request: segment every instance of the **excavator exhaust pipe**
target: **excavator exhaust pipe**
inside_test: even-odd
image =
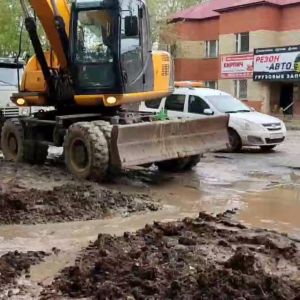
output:
[[[111,148],[111,164],[115,166],[124,168],[179,158],[182,158],[194,155],[226,149],[228,142],[228,129],[229,116],[219,116],[202,119],[167,121],[153,122],[119,126],[119,125],[114,126],[112,131]]]

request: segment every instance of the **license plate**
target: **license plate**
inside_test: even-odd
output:
[[[271,135],[271,139],[278,139],[283,138],[283,134],[281,133],[274,133],[272,134]]]

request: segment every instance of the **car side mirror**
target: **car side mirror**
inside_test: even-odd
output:
[[[135,16],[126,16],[125,19],[125,36],[128,37],[135,37],[139,35],[138,18]]]
[[[250,110],[253,112],[257,111],[256,110],[255,108],[251,107],[250,106]]]
[[[214,112],[210,109],[204,109],[203,113],[205,114],[203,115],[208,115],[209,116],[214,115]]]

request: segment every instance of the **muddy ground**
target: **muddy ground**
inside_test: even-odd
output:
[[[60,185],[55,186],[49,177],[49,186],[46,181],[42,186],[38,187],[38,182],[33,185],[37,188],[29,188],[25,182],[28,175],[32,176],[36,175],[37,180],[43,180],[38,175],[45,176],[48,172],[49,167],[38,167],[22,165],[18,166],[0,160],[0,166],[1,172],[8,168],[12,173],[15,172],[20,176],[12,177],[7,176],[5,179],[0,180],[0,224],[33,224],[42,223],[95,220],[115,215],[129,216],[130,214],[151,211],[156,211],[160,208],[160,204],[149,196],[141,193],[125,193],[114,190],[101,187],[98,184],[85,182],[67,182],[63,178]],[[53,166],[51,175],[57,174],[57,180],[53,182],[58,184],[61,170],[57,169]]]
[[[9,298],[16,293],[22,294],[22,287],[17,281],[21,275],[29,276],[29,271],[31,266],[41,263],[45,257],[51,255],[42,251],[36,252],[31,251],[26,253],[21,253],[17,251],[14,252],[10,252],[0,257],[0,296],[2,300],[5,297]]]
[[[21,260],[15,259],[17,267],[9,290],[0,284],[5,293],[0,293],[0,299],[9,293],[14,293],[12,299],[40,299],[42,295],[51,299],[62,296],[76,298],[86,296],[102,299],[106,292],[110,299],[129,297],[152,299],[185,299],[299,299],[299,278],[300,200],[300,170],[299,160],[300,132],[292,133],[286,142],[275,151],[268,154],[255,150],[246,150],[239,154],[219,153],[206,155],[198,166],[191,172],[184,174],[161,174],[154,170],[127,171],[112,182],[101,186],[95,183],[75,181],[66,171],[55,152],[51,153],[45,166],[14,165],[0,160],[0,256],[17,251],[25,255],[29,253],[52,253],[41,261],[33,261],[25,256],[26,265],[32,265],[27,275]],[[233,208],[238,208],[231,220],[222,216],[215,219],[203,214],[197,219],[198,212],[203,210],[217,214]],[[266,228],[288,233],[292,238],[277,233],[253,229],[245,229],[244,225],[253,228]],[[138,233],[123,235],[126,231]],[[158,222],[169,222],[169,226]]]
[[[217,217],[213,217],[201,212],[198,218],[186,218],[182,222],[162,223],[154,223],[153,227],[149,225],[135,234],[126,233],[121,237],[115,237],[108,235],[99,235],[98,239],[82,252],[74,265],[63,270],[50,287],[46,288],[42,294],[42,299],[58,299],[62,297],[104,299],[256,299],[300,299],[300,242],[291,240],[286,236],[272,232],[260,230],[251,230],[233,221],[225,214]]]

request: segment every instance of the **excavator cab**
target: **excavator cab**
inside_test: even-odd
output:
[[[76,94],[119,93],[125,93],[140,92],[146,90],[145,84],[153,88],[153,76],[146,76],[147,71],[153,72],[153,63],[151,53],[151,45],[149,42],[148,15],[146,11],[145,4],[139,0],[131,0],[109,1],[78,1],[72,4],[72,11],[70,35],[70,55],[73,77],[75,82]]]
[[[54,54],[51,62],[46,56],[46,60],[43,64],[45,53],[40,49],[35,49],[37,61],[41,67],[43,75],[38,78],[35,67],[36,61],[30,63],[27,70],[31,72],[27,78],[31,78],[30,82],[23,84],[23,91],[34,91],[33,86],[42,85],[44,77],[48,87],[52,94],[47,96],[44,104],[59,102],[70,103],[70,87],[65,84],[71,82],[72,95],[77,105],[82,106],[107,106],[117,106],[127,103],[136,102],[150,98],[155,98],[171,93],[173,89],[172,60],[169,54],[165,52],[153,53],[150,34],[149,17],[146,5],[143,0],[78,0],[73,2],[70,8],[64,5],[65,1],[45,0],[47,4],[42,6],[40,0],[28,0],[42,23]],[[58,79],[61,81],[52,83],[51,73],[46,69],[50,66],[58,71],[59,76],[54,76],[54,82]],[[32,25],[27,27],[34,45],[38,43]],[[44,103],[41,99],[32,101],[33,97],[28,97],[29,105]],[[62,72],[71,79],[62,82]],[[54,24],[49,22],[51,14],[54,14]],[[117,100],[115,101],[105,101],[112,96]],[[46,85],[40,87],[38,91],[46,90]],[[32,82],[33,77],[37,78],[38,82]],[[58,93],[52,93],[58,86]],[[52,62],[57,59],[58,65]],[[64,95],[67,90],[68,94]]]

